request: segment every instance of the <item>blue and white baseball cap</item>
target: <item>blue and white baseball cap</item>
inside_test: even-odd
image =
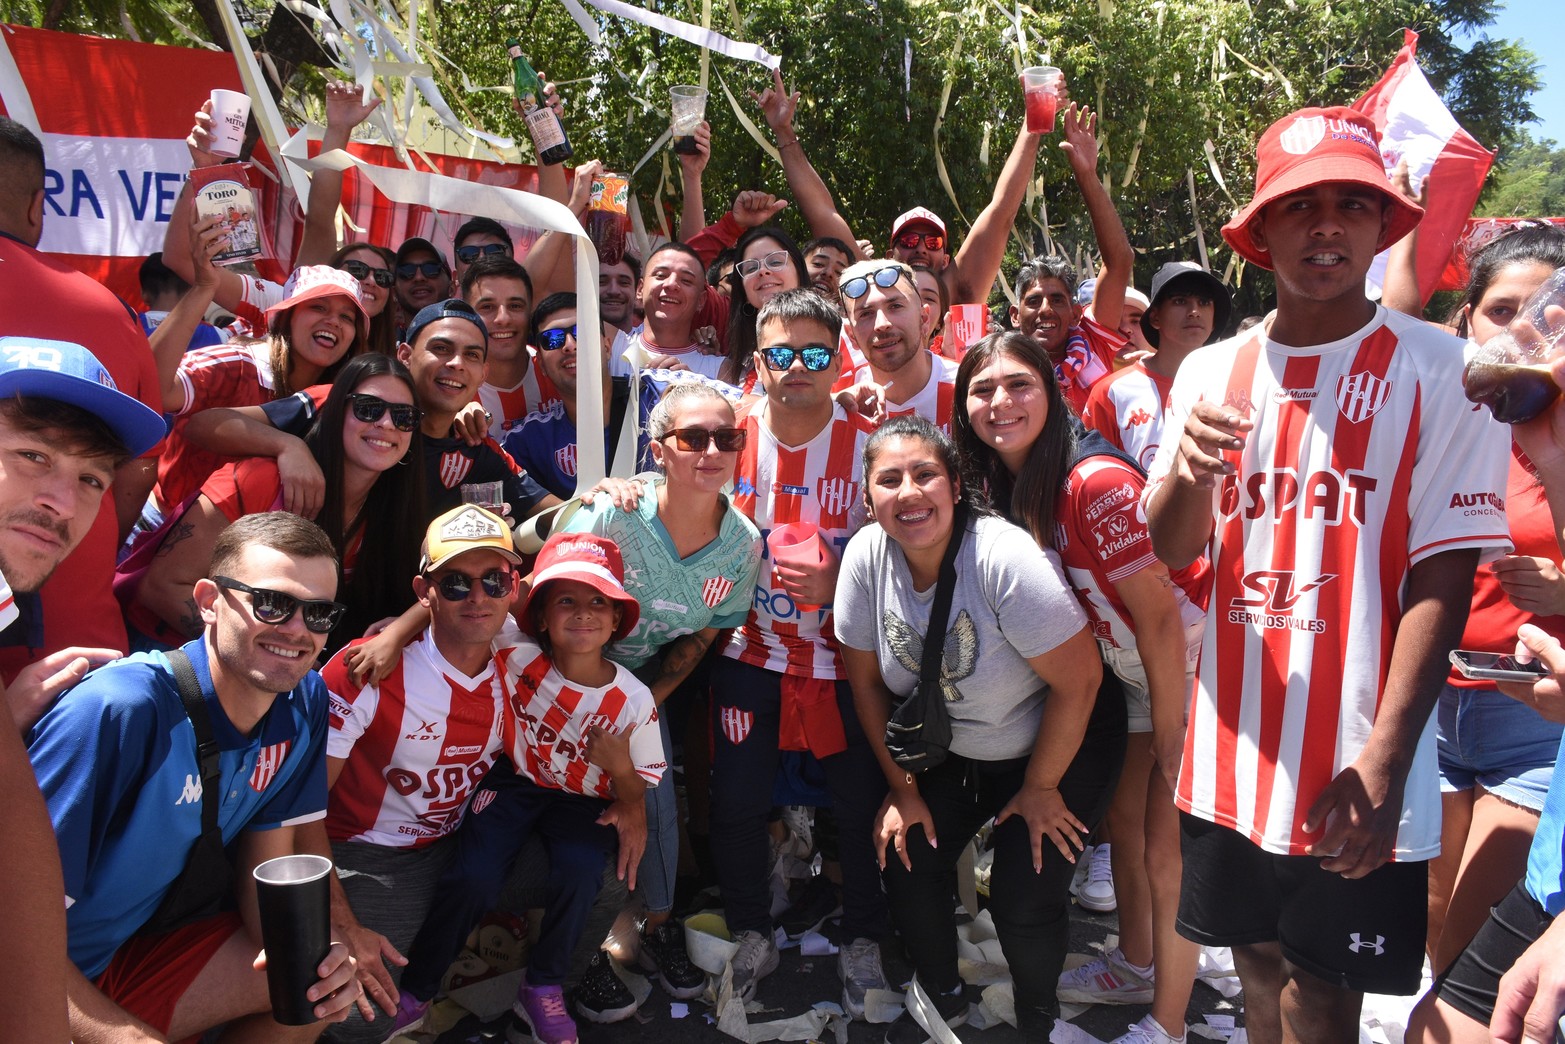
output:
[[[133,397],[119,391],[110,373],[90,351],[78,343],[25,336],[0,336],[0,398],[22,397],[59,400],[85,410],[100,418],[125,445],[132,456],[140,456],[159,442],[168,431],[163,416]]]

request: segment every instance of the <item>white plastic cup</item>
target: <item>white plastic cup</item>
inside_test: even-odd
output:
[[[238,156],[242,149],[252,101],[245,93],[223,89],[212,89],[211,95],[212,144],[209,150],[215,155],[232,158]]]

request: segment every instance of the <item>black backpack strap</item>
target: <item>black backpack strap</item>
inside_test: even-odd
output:
[[[167,654],[184,707],[195,732],[202,785],[202,833],[209,834],[216,828],[220,795],[220,753],[213,731],[204,696],[188,655],[181,649],[172,649]]]
[[[939,684],[948,618],[954,593],[955,575],[955,561],[965,537],[969,513],[966,503],[958,503],[953,516],[952,531],[939,568],[935,592],[924,643],[920,669],[919,691],[923,695],[927,706],[938,707],[944,712]]]

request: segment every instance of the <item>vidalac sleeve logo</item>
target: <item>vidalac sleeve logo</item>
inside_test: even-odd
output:
[[[1326,128],[1326,119],[1322,116],[1317,115],[1309,117],[1296,117],[1292,125],[1280,134],[1278,141],[1283,150],[1294,155],[1305,155],[1323,140]]]

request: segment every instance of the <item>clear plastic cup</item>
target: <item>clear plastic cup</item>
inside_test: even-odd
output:
[[[1506,330],[1492,337],[1474,355],[1464,370],[1464,387],[1468,400],[1487,405],[1496,419],[1509,424],[1524,423],[1542,414],[1562,393],[1551,373],[1551,364],[1565,348],[1565,267],[1553,273],[1524,303]]]
[[[1026,110],[1026,128],[1029,133],[1047,134],[1053,132],[1059,101],[1060,88],[1063,82],[1063,74],[1058,68],[1047,66],[1025,68],[1021,74]]]
[[[676,85],[670,88],[671,110],[671,128],[673,136],[673,148],[676,153],[696,155],[699,151],[694,134],[703,120],[708,97],[707,89],[692,85]]]

